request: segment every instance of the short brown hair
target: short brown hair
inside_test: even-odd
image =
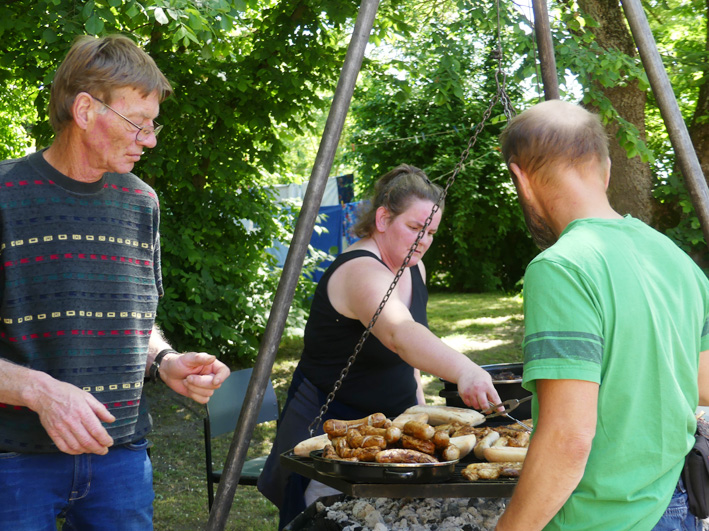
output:
[[[130,39],[122,35],[111,35],[100,38],[84,36],[78,38],[57,70],[51,88],[49,108],[49,118],[54,131],[58,134],[73,118],[71,108],[77,94],[84,91],[110,104],[113,90],[125,87],[132,87],[145,96],[157,91],[161,102],[172,94],[172,88],[169,82],[158,68],[153,59]]]
[[[415,199],[428,200],[436,204],[440,199],[442,194],[442,189],[437,185],[431,182],[427,176],[421,169],[405,164],[401,164],[384,175],[376,182],[373,193],[368,205],[358,216],[358,220],[352,229],[355,235],[361,238],[371,236],[374,230],[376,219],[376,212],[380,205],[384,207],[395,217],[404,212]],[[442,210],[444,205],[442,200],[439,208]]]
[[[558,100],[549,100],[534,106],[511,119],[500,138],[502,154],[508,167],[514,163],[530,175],[547,180],[552,176],[552,170],[560,165],[565,166],[582,165],[595,160],[605,169],[607,164],[608,152],[608,141],[607,134],[598,116],[575,104]]]

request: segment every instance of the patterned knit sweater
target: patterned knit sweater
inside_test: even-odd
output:
[[[0,358],[40,371],[92,393],[116,418],[115,422],[105,425],[115,444],[133,442],[143,437],[150,429],[151,422],[142,395],[148,344],[162,287],[159,241],[159,205],[154,191],[133,174],[106,174],[96,183],[81,183],[64,176],[47,163],[40,152],[24,158],[0,163]],[[27,408],[0,403],[0,450],[37,453],[57,451],[35,413]]]

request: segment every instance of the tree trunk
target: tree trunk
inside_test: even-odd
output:
[[[709,75],[705,74],[699,81],[699,91],[697,99],[697,104],[690,124],[688,128],[691,139],[699,160],[705,179],[709,182],[709,79]],[[709,0],[706,0],[707,19],[705,49],[709,53]]]
[[[611,176],[608,194],[611,205],[621,214],[629,214],[648,223],[653,223],[656,215],[657,203],[652,196],[653,178],[649,164],[643,162],[638,156],[628,159],[625,149],[617,141],[616,136],[620,126],[617,122],[611,122],[606,127],[610,139]],[[599,26],[590,28],[600,46],[605,50],[617,49],[630,56],[636,56],[636,48],[619,4],[617,0],[579,0],[579,6],[588,15],[598,22]],[[641,140],[645,141],[646,136],[645,119],[646,94],[638,88],[637,82],[633,82],[609,88],[605,88],[591,80],[597,90],[601,91],[609,100],[620,116],[635,126],[639,132]]]

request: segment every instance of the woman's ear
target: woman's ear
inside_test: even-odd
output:
[[[385,207],[381,206],[377,208],[375,215],[375,227],[378,232],[384,232],[389,224],[390,218],[390,212]]]

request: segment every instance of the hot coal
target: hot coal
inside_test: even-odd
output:
[[[493,530],[500,515],[504,512],[506,500],[498,498],[404,498],[400,499],[382,498],[358,498],[344,497],[341,501],[337,501],[328,507],[318,500],[315,505],[316,513],[307,525],[302,527],[302,531],[377,531],[398,530],[421,531],[482,531]]]

